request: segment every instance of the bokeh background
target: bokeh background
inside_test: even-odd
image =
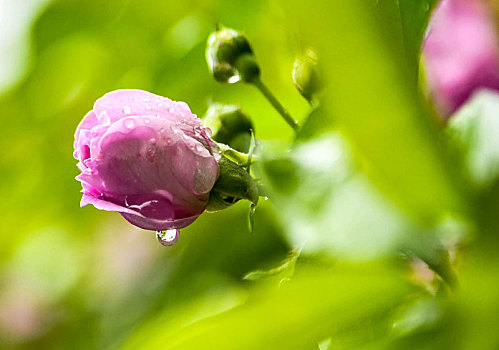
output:
[[[464,113],[458,134],[463,142],[453,142],[418,85],[418,49],[433,1],[417,1],[401,10],[397,1],[270,1],[44,0],[0,1],[0,347],[7,349],[156,349],[161,348],[222,349],[353,349],[404,348],[491,349],[499,344],[497,257],[497,186],[495,165],[474,167],[477,151],[468,151],[471,144],[494,155],[495,142],[476,143],[466,130],[490,130],[490,126],[465,123],[481,113],[497,117],[497,96],[485,94]],[[74,130],[95,100],[107,92],[122,88],[138,88],[187,103],[200,118],[212,102],[236,104],[251,116],[261,145],[260,163],[254,174],[267,184],[269,200],[262,198],[256,212],[254,233],[248,232],[248,202],[240,202],[225,211],[202,215],[194,224],[183,230],[176,246],[166,248],[157,243],[155,234],[129,225],[119,214],[79,206],[81,185],[74,178],[78,173],[73,155]],[[243,84],[223,85],[216,82],[207,70],[204,53],[206,40],[217,22],[243,31],[252,44],[266,84],[297,119],[308,127],[298,138],[253,86]],[[328,90],[321,109],[312,113],[293,85],[291,74],[294,58],[310,46],[316,47]],[[450,263],[458,270],[463,287],[455,296],[427,266],[431,266],[447,278]]]

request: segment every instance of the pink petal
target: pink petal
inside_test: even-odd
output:
[[[499,90],[499,42],[494,21],[486,6],[486,3],[480,0],[443,0],[435,10],[430,23],[430,29],[424,47],[424,52],[429,86],[439,108],[445,115],[451,114],[460,106],[477,90],[481,88],[487,88]]]
[[[77,145],[79,140],[81,130],[90,130],[95,126],[99,124],[98,120],[94,112],[92,111],[91,111],[87,113],[78,126],[75,133],[75,139],[74,148],[77,149]]]
[[[181,121],[183,125],[188,125],[194,127],[201,127],[201,120],[192,114],[188,106],[183,102],[176,102],[164,97],[140,90],[127,89],[129,90],[118,90],[108,93],[94,103],[94,110],[97,116],[106,112],[109,116],[112,123],[122,118],[130,116],[147,116],[167,119],[173,121]]]

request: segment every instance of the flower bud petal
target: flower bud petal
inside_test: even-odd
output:
[[[222,26],[210,35],[207,42],[206,55],[208,66],[214,77],[218,81],[224,83],[234,83],[242,79],[249,82],[259,75],[259,68],[255,61],[251,47],[246,37],[240,33],[232,29]]]
[[[322,84],[318,69],[318,61],[316,53],[311,49],[307,49],[305,53],[296,58],[293,67],[293,73],[292,75],[295,86],[302,96],[310,102],[322,89]]]
[[[107,94],[96,102],[93,110],[86,115],[78,127],[75,137],[75,156],[79,161],[79,169],[83,172],[76,177],[83,185],[83,197],[81,205],[91,204],[100,210],[118,211],[131,223],[142,228],[152,230],[164,230],[184,227],[191,223],[204,211],[212,188],[219,175],[218,160],[220,156],[217,146],[211,139],[209,130],[203,127],[199,119],[191,113],[189,108],[184,102],[176,102],[141,90],[119,90]]]
[[[253,125],[250,119],[239,107],[234,105],[212,104],[209,108],[203,119],[203,124],[212,130],[213,134],[212,138],[216,141],[230,146],[230,147],[242,152],[247,152],[249,148],[251,136],[251,130],[254,130]]]

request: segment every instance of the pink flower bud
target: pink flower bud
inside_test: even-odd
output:
[[[437,107],[443,115],[448,116],[456,110],[478,89],[485,88],[499,90],[499,37],[496,32],[495,20],[485,1],[481,0],[443,0],[435,10],[430,22],[430,28],[423,50],[426,67],[429,88]]]
[[[82,120],[75,133],[74,154],[82,173],[76,177],[83,185],[81,206],[91,204],[98,209],[119,212],[132,224],[147,230],[166,230],[182,228],[190,224],[204,211],[212,188],[219,175],[219,152],[217,146],[211,139],[211,130],[202,127],[201,122],[190,110],[187,104],[175,101],[140,90],[118,90],[107,94],[95,102],[94,107]]]

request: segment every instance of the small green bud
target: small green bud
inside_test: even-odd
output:
[[[239,80],[239,75],[235,68],[230,65],[226,63],[219,63],[213,67],[212,72],[213,75],[216,80],[222,82],[229,82],[235,78],[236,76]]]
[[[305,53],[295,59],[293,70],[293,75],[292,75],[295,86],[302,96],[308,100],[309,102],[316,98],[322,89],[322,82],[319,74],[318,65],[318,61],[316,53],[311,49],[307,49]]]
[[[239,56],[235,62],[235,66],[242,80],[248,83],[251,83],[260,77],[260,70],[255,58],[252,54],[244,54]]]
[[[259,73],[259,69],[254,58],[252,50],[247,38],[240,33],[232,29],[221,26],[217,30],[210,35],[207,42],[206,55],[206,59],[210,70],[217,81],[225,83],[234,83],[242,79],[248,82],[253,80],[255,72]],[[252,58],[252,62],[249,62],[248,56]],[[247,57],[241,60],[242,56]]]
[[[254,130],[253,125],[249,117],[242,111],[240,107],[234,105],[212,104],[206,113],[203,119],[203,123],[206,127],[210,128],[213,134],[212,139],[218,142],[228,145],[232,148],[242,152],[248,152],[251,138],[251,130]]]
[[[246,199],[255,204],[258,203],[259,195],[258,188],[252,177],[247,173],[246,169],[238,165],[225,157],[222,157],[219,162],[220,169],[220,173],[219,177],[210,193],[210,197],[206,209],[208,211],[218,211],[229,207],[241,199]]]

